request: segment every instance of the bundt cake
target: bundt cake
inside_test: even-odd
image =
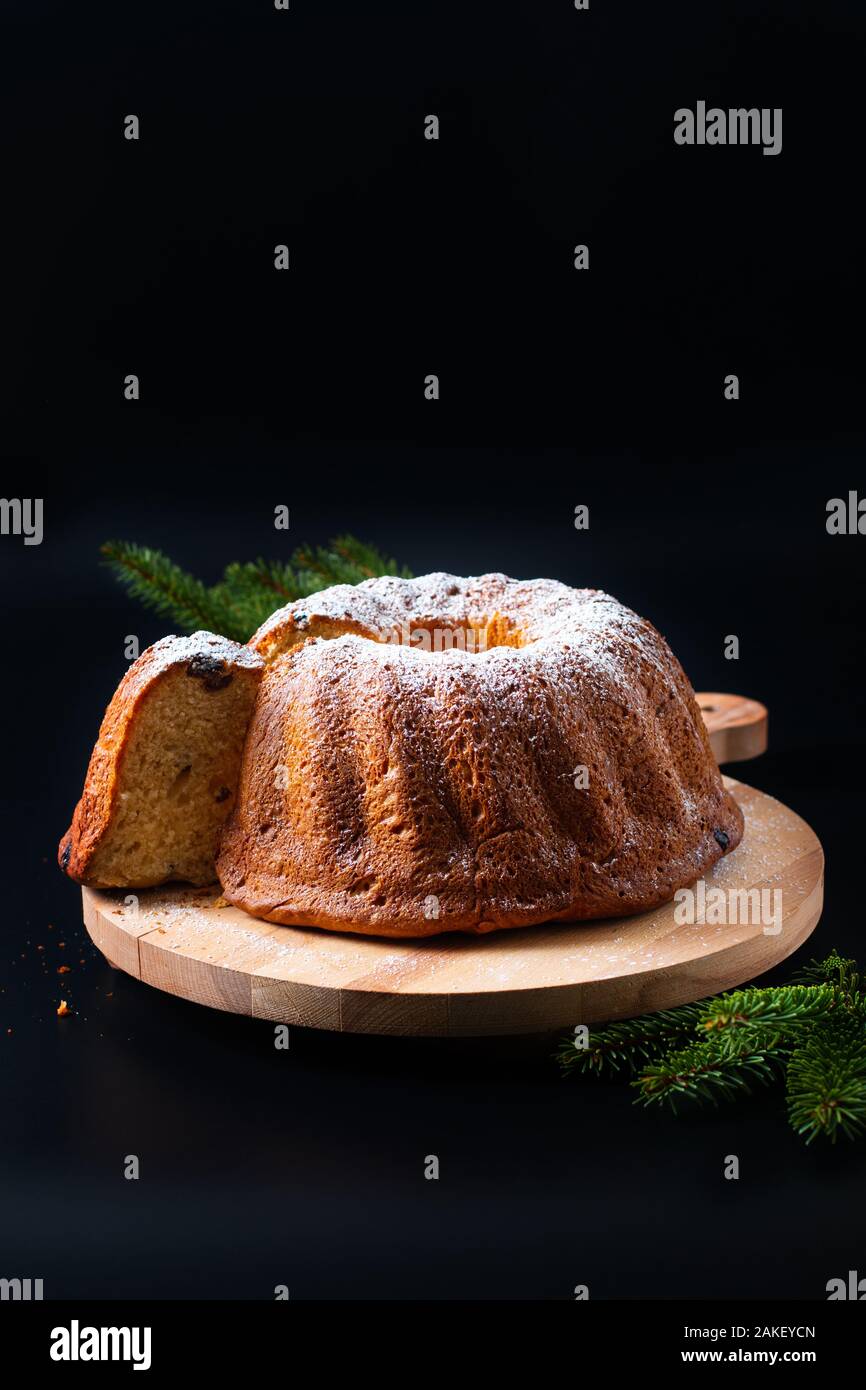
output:
[[[236,804],[221,837],[216,869],[227,900],[273,922],[389,936],[418,937],[454,930],[478,933],[558,919],[585,919],[639,912],[668,900],[740,843],[743,814],[724,788],[690,684],[668,646],[652,625],[601,591],[572,589],[555,581],[515,581],[496,574],[467,579],[434,573],[421,579],[375,578],[356,587],[337,586],[283,608],[269,619],[249,643],[267,664],[246,738]]]
[[[146,650],[128,670],[106,712],[89,765],[83,793],[59,850],[59,864],[76,881],[102,887],[146,887],[177,879],[200,885],[214,881],[218,834],[233,805],[246,729],[263,669],[263,661],[250,649],[204,631],[188,637],[168,637]]]

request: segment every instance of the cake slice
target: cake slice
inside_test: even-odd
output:
[[[60,866],[75,881],[97,887],[141,888],[176,880],[203,886],[216,880],[214,859],[221,829],[234,803],[245,735],[263,669],[262,660],[252,650],[202,630],[187,637],[167,637],[146,650],[126,673],[107,709],[88,768],[84,790],[58,854]]]

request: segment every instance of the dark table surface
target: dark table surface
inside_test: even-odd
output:
[[[54,848],[71,812],[102,709],[123,669],[124,636],[153,640],[166,625],[135,608],[96,565],[96,543],[112,531],[158,542],[196,568],[264,548],[272,486],[252,477],[235,501],[174,495],[171,506],[87,495],[48,515],[45,542],[25,555],[27,584],[12,590],[10,650],[27,654],[14,668],[16,733],[6,745],[2,808],[6,860],[2,996],[3,1181],[0,1211],[6,1265],[42,1277],[54,1296],[265,1297],[281,1282],[297,1297],[565,1297],[580,1282],[596,1297],[688,1296],[820,1297],[827,1279],[862,1262],[864,1146],[804,1147],[787,1127],[781,1091],[680,1118],[636,1109],[619,1084],[562,1082],[550,1059],[551,1039],[466,1041],[379,1039],[292,1030],[290,1051],[275,1052],[271,1025],[217,1013],[158,993],[107,967],[81,925],[79,893],[54,866]],[[531,471],[536,500],[486,517],[483,503],[449,521],[442,501],[421,518],[395,500],[382,513],[346,481],[346,500],[306,500],[293,481],[303,534],[319,538],[345,525],[381,541],[420,572],[435,562],[458,572],[489,568],[597,582],[647,613],[666,633],[699,688],[739,690],[767,701],[772,751],[732,771],[796,808],[818,832],[828,857],[826,913],[801,959],[832,947],[860,951],[862,698],[853,674],[861,643],[859,577],[847,568],[859,541],[824,532],[822,473],[851,477],[845,456],[822,451],[813,482],[793,482],[751,481],[751,505],[723,490],[712,506],[680,476],[664,481],[672,512],[655,509],[633,476],[585,465],[571,474],[545,455],[476,457],[424,453],[424,468],[447,483],[508,487]],[[573,495],[591,501],[591,532],[575,534],[568,513]],[[723,660],[723,639],[733,631],[742,639],[739,662]],[[441,1181],[423,1179],[424,1157],[440,1157]],[[127,1154],[140,1157],[140,1181],[122,1177]],[[740,1181],[723,1179],[725,1157],[740,1158]],[[61,996],[74,1012],[55,1016]],[[333,458],[335,494],[344,487]]]

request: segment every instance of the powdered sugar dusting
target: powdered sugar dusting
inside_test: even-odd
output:
[[[256,652],[225,637],[203,630],[184,636],[168,635],[155,643],[141,655],[149,659],[149,672],[153,675],[175,664],[185,663],[202,656],[223,661],[227,664],[252,669],[260,668],[263,662]]]
[[[565,916],[592,918],[659,902],[696,877],[739,837],[739,814],[724,792],[688,681],[663,639],[651,624],[601,590],[571,588],[555,580],[514,580],[495,573],[468,579],[436,572],[416,580],[387,577],[325,590],[275,613],[253,640],[269,663],[251,733],[256,775],[246,780],[219,869],[231,900],[278,921],[302,922],[307,914],[333,928],[362,921],[371,933],[424,936],[454,929],[483,931]],[[268,796],[276,768],[285,768],[286,797]],[[481,631],[486,641],[430,643],[431,634],[457,638]],[[433,929],[423,907],[430,897],[438,904]],[[574,781],[576,766],[592,774],[582,788]]]

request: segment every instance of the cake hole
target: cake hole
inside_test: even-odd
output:
[[[428,618],[403,623],[394,627],[381,637],[371,638],[361,636],[361,640],[381,642],[394,646],[409,646],[417,651],[436,655],[456,651],[472,655],[498,647],[520,648],[525,645],[522,632],[497,614],[490,618],[482,618],[452,625]]]

